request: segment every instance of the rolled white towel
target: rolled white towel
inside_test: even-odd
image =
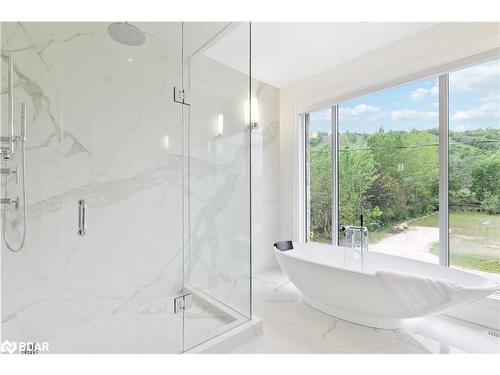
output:
[[[425,310],[430,307],[435,307],[454,300],[458,292],[462,290],[462,287],[452,282],[447,280],[397,272],[392,271],[380,270],[375,273],[399,299],[409,314],[417,313]]]

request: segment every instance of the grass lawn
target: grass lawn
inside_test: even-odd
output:
[[[500,262],[498,258],[489,258],[481,256],[480,255],[465,251],[460,251],[452,250],[450,254],[450,264],[454,266],[472,269],[486,272],[495,273],[500,273]],[[431,253],[439,257],[439,243],[432,243]]]
[[[332,244],[332,239],[330,239],[322,237],[317,237],[315,238],[311,238],[310,241],[312,242],[326,244]]]
[[[487,272],[500,273],[500,215],[489,215],[484,213],[472,212],[450,212],[449,218],[451,231],[450,236],[450,264],[455,266],[473,269]],[[436,227],[438,222],[438,213],[412,223],[414,225]],[[434,243],[431,248],[431,252],[435,255],[439,255],[439,243]]]
[[[439,216],[438,212],[436,212],[421,218],[415,220],[411,222],[411,225],[417,226],[428,227],[433,227],[438,228],[439,226]]]

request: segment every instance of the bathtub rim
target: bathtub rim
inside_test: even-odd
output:
[[[393,258],[408,262],[415,262],[424,266],[438,267],[444,270],[459,273],[463,273],[486,281],[483,286],[465,286],[453,281],[458,286],[467,291],[492,291],[492,295],[496,291],[500,290],[500,284],[494,280],[480,275],[472,274],[460,269],[453,269],[439,265],[409,258],[406,258],[393,255],[375,252],[371,252],[369,256],[372,256],[389,259]],[[368,271],[364,272],[345,268],[338,265],[334,265],[308,258],[305,256],[300,256],[300,247],[310,245],[306,243],[298,243],[293,241],[294,248],[286,251],[280,251],[273,246],[273,249],[277,257],[282,256],[292,257],[308,263],[336,269],[337,270],[345,272],[351,272],[366,277],[368,276],[377,277],[377,271]],[[431,276],[420,275],[417,273],[382,268],[379,270],[384,270],[396,273],[405,274],[426,278]],[[339,248],[343,249],[345,251],[349,249],[348,247],[325,244],[313,244],[316,246]],[[440,277],[433,277],[438,280],[447,280]]]

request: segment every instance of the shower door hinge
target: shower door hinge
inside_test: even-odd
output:
[[[190,106],[190,104],[186,102],[186,98],[185,91],[184,89],[177,89],[174,85],[174,102],[185,105]]]
[[[184,311],[188,309],[192,306],[192,294],[186,294],[174,298],[174,313],[177,313],[181,311]]]

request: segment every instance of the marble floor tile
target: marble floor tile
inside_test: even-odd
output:
[[[320,312],[301,302],[299,291],[278,268],[254,275],[254,313],[263,320],[263,335],[233,349],[230,353],[353,353],[366,354],[370,353],[399,354],[450,353],[500,353],[500,341],[486,335],[485,328],[441,315],[424,319],[408,320],[401,329],[393,330],[376,329],[344,321]]]

